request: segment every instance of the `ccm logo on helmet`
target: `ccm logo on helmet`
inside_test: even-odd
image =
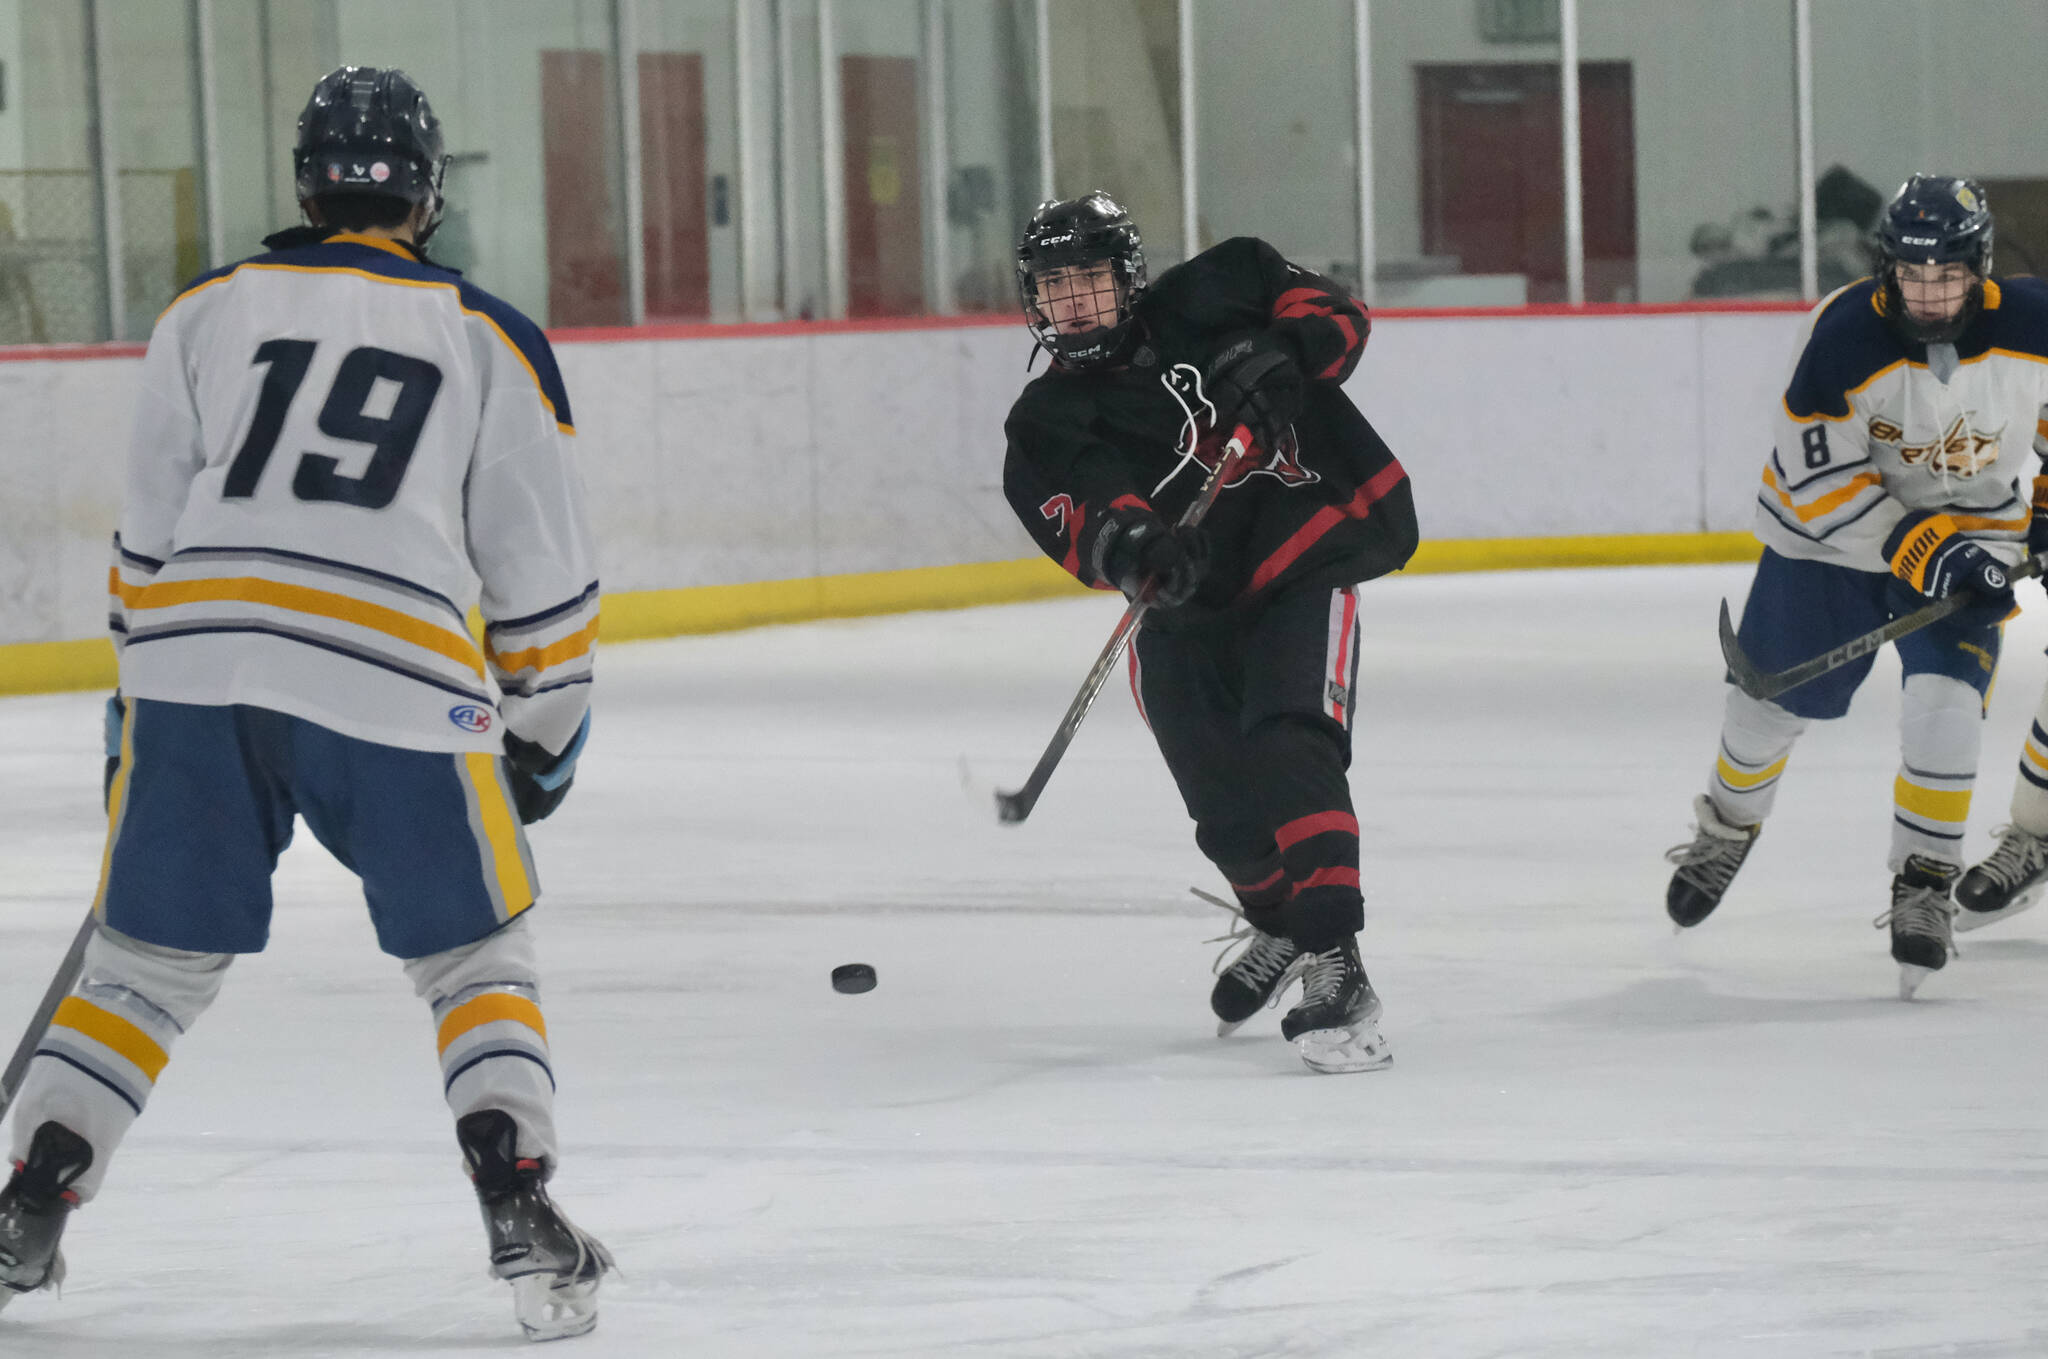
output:
[[[449,720],[460,729],[474,733],[488,732],[492,724],[493,715],[489,709],[474,705],[459,705],[450,709],[448,713]]]

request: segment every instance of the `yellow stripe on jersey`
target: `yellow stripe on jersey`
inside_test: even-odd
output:
[[[228,281],[243,270],[289,272],[311,274],[348,274],[374,282],[410,287],[446,289],[456,295],[458,308],[466,314],[482,320],[511,351],[533,380],[537,395],[561,432],[571,435],[577,433],[572,425],[561,420],[559,412],[545,390],[537,372],[524,353],[495,320],[486,313],[461,305],[459,287],[453,283],[437,280],[399,278],[349,266],[326,266],[267,264],[243,262],[227,273],[191,288],[177,296],[158,318],[158,322],[182,301],[217,284]],[[350,235],[348,239],[355,243],[390,248],[373,238],[361,238]],[[401,251],[392,250],[406,258],[412,258]]]
[[[498,756],[488,752],[468,752],[462,756],[474,790],[478,816],[487,840],[507,919],[517,915],[532,905],[536,896],[527,875],[519,844],[518,822],[501,784],[497,767]]]
[[[153,1085],[168,1060],[168,1054],[149,1035],[125,1018],[72,995],[61,1002],[50,1021],[51,1026],[71,1029],[117,1053],[143,1071]]]
[[[271,606],[361,626],[410,643],[464,665],[482,679],[485,674],[482,658],[468,635],[432,624],[403,612],[338,593],[254,577],[235,577],[177,581],[158,581],[139,587],[121,581],[117,572],[110,572],[110,588],[130,610],[145,610],[204,602],[241,602]]]
[[[444,1053],[458,1039],[482,1025],[503,1021],[517,1022],[537,1032],[545,1042],[547,1036],[542,1012],[534,1002],[523,997],[503,992],[492,992],[474,998],[454,1008],[442,1022],[438,1031],[439,1052]]]
[[[2048,773],[2048,751],[2044,751],[2030,736],[2023,745],[2022,758],[2043,773]]]
[[[525,669],[543,670],[589,652],[598,637],[599,621],[594,617],[584,628],[551,644],[507,653],[498,652],[487,643],[487,653],[494,664],[505,671],[514,672]]]
[[[1764,482],[1786,508],[1792,511],[1802,523],[1810,522],[1832,512],[1872,487],[1882,489],[1882,477],[1874,471],[1860,474],[1838,488],[1803,505],[1796,503],[1777,481],[1774,468],[1767,462],[1763,474]]]
[[[1897,807],[1927,820],[1946,823],[1961,823],[1967,820],[1973,791],[1968,789],[1950,791],[1930,789],[1910,782],[1903,774],[1895,779],[1894,797]]]
[[[1958,514],[1951,510],[1950,517],[1958,528],[1966,531],[1989,532],[2019,532],[2026,529],[2030,521],[2030,514],[2014,519],[1993,519],[1989,517]]]
[[[1717,759],[1717,772],[1721,780],[1733,789],[1746,791],[1781,775],[1790,756],[1782,757],[1762,771],[1752,774],[1737,769],[1724,756]]]

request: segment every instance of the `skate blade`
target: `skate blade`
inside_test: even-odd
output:
[[[528,1341],[542,1342],[584,1335],[594,1329],[597,1321],[596,1297],[598,1281],[594,1279],[581,1283],[553,1283],[557,1276],[546,1274],[531,1274],[512,1280],[515,1314]]]
[[[1305,1066],[1321,1074],[1345,1074],[1378,1070],[1391,1064],[1392,1054],[1386,1039],[1380,1034],[1375,1021],[1369,1020],[1349,1027],[1307,1031],[1297,1036],[1293,1043]]]
[[[1917,965],[1900,963],[1899,998],[1903,1001],[1912,1001],[1917,990],[1924,980],[1936,970]]]
[[[1231,1021],[1217,1020],[1216,1036],[1220,1038],[1228,1037],[1242,1027],[1249,1020]]]
[[[2038,887],[2015,898],[2006,906],[1997,910],[1985,912],[1974,911],[1966,907],[1959,910],[1955,918],[1953,928],[1959,933],[1972,931],[2018,914],[2030,908],[2040,900],[2043,889]]]

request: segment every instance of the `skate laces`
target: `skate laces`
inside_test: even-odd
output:
[[[1665,859],[1677,867],[1679,876],[1718,896],[1726,891],[1752,844],[1752,839],[1731,839],[1719,836],[1701,828],[1692,841],[1674,846],[1665,852]]]
[[[1341,945],[1325,952],[1308,955],[1308,964],[1303,976],[1303,993],[1299,1008],[1303,1009],[1336,1001],[1340,995],[1347,972],[1345,949]]]
[[[1892,906],[1873,920],[1873,928],[1892,927],[1895,934],[1939,939],[1948,948],[1953,949],[1953,920],[1957,907],[1944,890],[1924,885],[1901,882],[1894,884]]]
[[[2002,888],[2009,890],[2022,884],[2048,866],[2048,837],[2039,837],[2010,825],[1997,828],[1998,843],[1991,855],[1972,871],[1995,878]]]
[[[1194,895],[1229,912],[1234,917],[1227,934],[1202,941],[1223,945],[1212,965],[1213,976],[1232,971],[1262,990],[1294,963],[1300,952],[1291,941],[1270,934],[1253,926],[1238,905],[1197,888],[1190,888]],[[1241,950],[1234,959],[1231,954],[1241,946]]]

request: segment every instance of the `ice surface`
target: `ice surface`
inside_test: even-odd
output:
[[[1270,1013],[1217,1041],[1204,1003],[1221,915],[1185,889],[1216,886],[1127,695],[1106,694],[1027,825],[997,826],[987,789],[1022,781],[1117,615],[1116,600],[1086,599],[612,647],[602,661],[597,726],[573,796],[533,837],[547,896],[540,921],[566,1154],[556,1193],[620,1258],[598,1331],[563,1356],[2011,1356],[2048,1354],[2048,909],[1964,938],[1965,956],[1902,1005],[1881,931],[1898,681],[1887,656],[1846,720],[1814,729],[1793,758],[1777,814],[1719,914],[1677,939],[1661,911],[1666,846],[1684,839],[1720,721],[1715,601],[1747,587],[1743,567],[1395,578],[1364,590],[1364,716],[1354,771],[1369,900],[1365,950],[1397,1061],[1383,1074],[1318,1078],[1301,1069]],[[303,835],[280,868],[273,948],[237,964],[216,1007],[182,1043],[101,1196],[72,1222],[66,1295],[21,1298],[0,1320],[6,1358],[434,1355],[520,1348],[506,1288],[485,1278],[481,1232],[439,1097],[431,1027],[394,963],[377,954],[352,881]],[[92,893],[101,854],[97,695],[0,701],[0,1033],[11,1046]],[[1988,849],[2042,676],[2048,612],[2028,586],[1989,724],[1970,850]],[[858,959],[880,971],[873,994],[835,994],[830,967]]]

